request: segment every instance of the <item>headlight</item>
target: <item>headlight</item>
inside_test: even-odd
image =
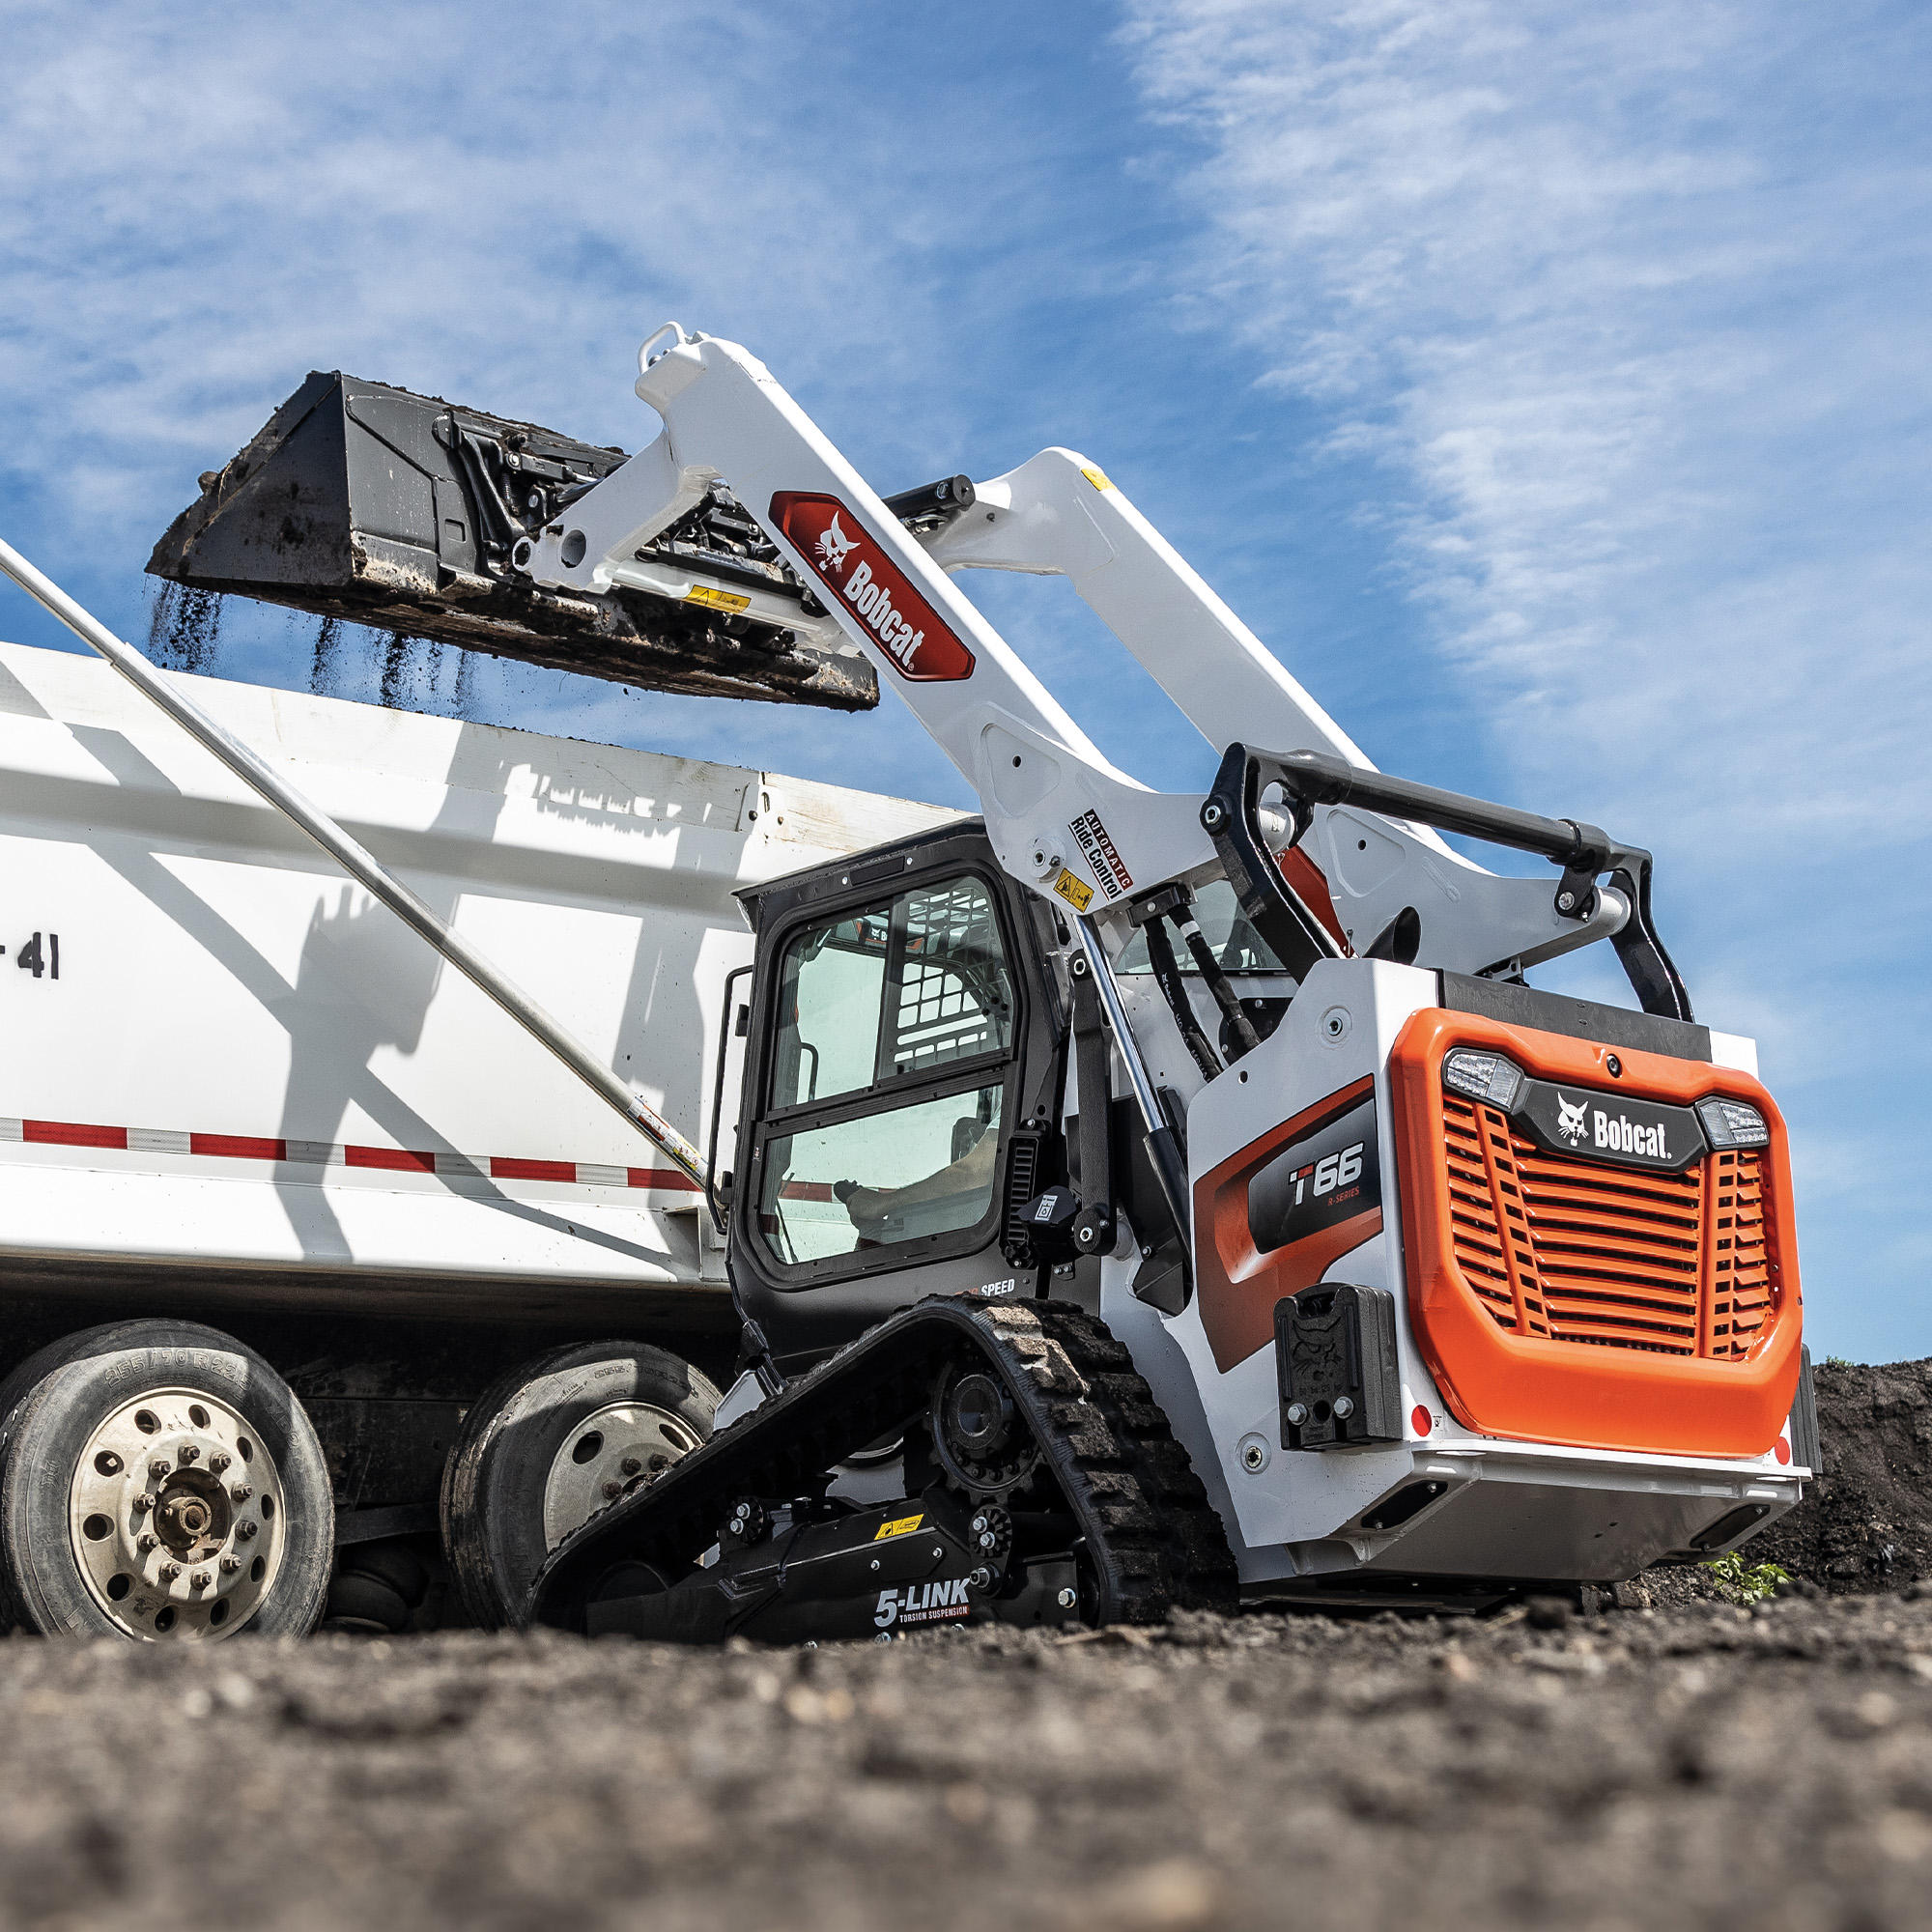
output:
[[[1442,1075],[1445,1086],[1468,1096],[1486,1102],[1509,1113],[1515,1106],[1526,1079],[1521,1069],[1502,1055],[1493,1052],[1464,1048],[1454,1050],[1444,1059]]]
[[[1725,1150],[1763,1147],[1769,1144],[1769,1130],[1763,1115],[1754,1105],[1722,1096],[1713,1096],[1697,1103],[1697,1112],[1711,1146],[1717,1150]]]

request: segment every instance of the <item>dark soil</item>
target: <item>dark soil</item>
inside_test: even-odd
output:
[[[0,1643],[0,1918],[11,1924],[539,1927],[1152,1928],[1301,1926],[1920,1927],[1932,1899],[1932,1601],[1792,1599],[1747,1612],[1717,1605],[1569,1621],[1520,1608],[1484,1623],[1262,1615],[1070,1640],[1002,1633],[932,1634],[887,1646],[697,1653],[621,1641],[446,1635],[383,1642],[233,1643],[203,1650]]]
[[[1827,1363],[1814,1371],[1826,1472],[1799,1508],[1745,1546],[1747,1561],[1772,1561],[1833,1593],[1887,1592],[1910,1580],[1932,1577],[1932,1359],[1874,1367]]]
[[[1750,1609],[1691,1598],[1714,1587],[1703,1570],[1656,1571],[1603,1616],[1544,1600],[1483,1620],[1262,1614],[1090,1635],[939,1631],[889,1645],[694,1652],[627,1641],[464,1634],[168,1648],[0,1640],[0,1925],[276,1927],[803,1927],[912,1932],[971,1928],[1497,1927],[1802,1929],[1862,1932],[1932,1922],[1932,1584],[1901,1581],[1926,1563],[1928,1364],[1819,1375],[1833,1474],[1790,1524],[1747,1548],[1819,1581]]]

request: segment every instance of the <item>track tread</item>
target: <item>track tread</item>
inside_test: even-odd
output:
[[[813,1475],[918,1408],[943,1364],[975,1356],[994,1362],[1015,1395],[1079,1525],[1094,1584],[1081,1614],[1097,1623],[1160,1623],[1177,1607],[1235,1608],[1237,1576],[1218,1514],[1127,1350],[1097,1318],[1072,1305],[1042,1300],[984,1307],[935,1296],[892,1316],[731,1425],[652,1483],[618,1499],[558,1546],[531,1592],[524,1614],[572,1617],[569,1605],[613,1559],[689,1563],[711,1536],[728,1494],[795,1494]]]
[[[1221,1522],[1188,1458],[1125,1349],[1099,1319],[1073,1305],[1047,1302],[1012,1304],[988,1312],[985,1321],[1018,1369],[1048,1401],[1041,1406],[1073,1463],[1058,1472],[1083,1486],[1109,1546],[1101,1560],[1117,1581],[1113,1620],[1157,1624],[1176,1607],[1234,1608],[1238,1577]]]

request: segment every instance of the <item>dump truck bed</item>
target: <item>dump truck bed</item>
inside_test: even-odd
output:
[[[0,643],[0,1021],[11,1045],[0,1092],[0,1258],[15,1285],[89,1290],[128,1271],[193,1275],[198,1293],[485,1318],[500,1313],[621,1321],[663,1294],[723,1293],[723,1271],[695,1188],[534,1042],[102,663]],[[200,705],[276,764],[696,1139],[706,1136],[724,975],[753,954],[733,891],[950,818],[943,809],[746,770],[204,678],[184,678]]]

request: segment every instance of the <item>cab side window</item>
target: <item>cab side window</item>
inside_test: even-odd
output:
[[[809,926],[789,941],[781,965],[776,1040],[757,1187],[757,1229],[775,1263],[796,1265],[972,1229],[993,1208],[1005,1081],[1016,1033],[1012,983],[989,887],[964,874]]]

